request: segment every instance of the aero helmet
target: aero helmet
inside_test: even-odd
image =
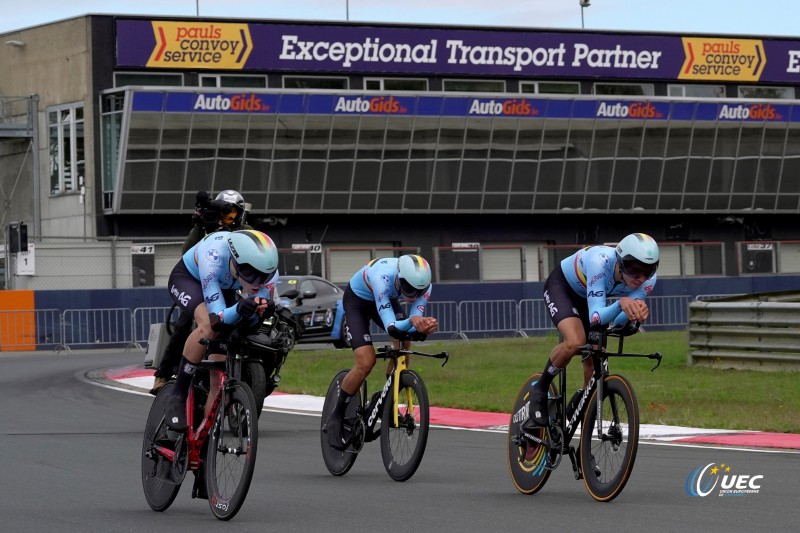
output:
[[[643,233],[635,233],[627,236],[618,243],[616,247],[616,251],[617,259],[623,273],[636,277],[643,275],[648,279],[654,275],[658,267],[660,258],[658,245],[654,239],[648,235]]]
[[[423,295],[429,288],[431,281],[431,270],[427,261],[419,255],[402,255],[398,261],[398,278],[401,292],[405,297],[415,299]]]
[[[231,232],[227,237],[227,242],[238,279],[243,280],[253,285],[264,285],[272,279],[277,271],[278,261],[278,251],[272,239],[262,232],[254,230],[242,230]]]
[[[234,190],[223,190],[215,198],[215,202],[222,207],[220,215],[220,219],[224,227],[232,231],[240,227],[244,222],[245,214],[246,214],[244,197],[238,192]]]

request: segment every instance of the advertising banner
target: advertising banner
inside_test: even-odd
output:
[[[595,119],[710,122],[723,121],[770,122],[800,122],[800,107],[787,104],[762,103],[669,101],[665,99],[648,100],[543,98],[492,98],[449,95],[443,96],[374,95],[246,93],[225,93],[210,89],[209,92],[155,92],[136,91],[133,95],[132,112],[203,113],[249,113],[276,114],[439,116],[538,119]]]
[[[560,32],[551,30],[442,28],[320,24],[311,24],[144,20],[119,18],[116,22],[117,68],[202,69],[271,72],[275,71],[373,74],[464,75],[488,77],[641,79],[731,82],[761,82],[800,83],[800,40],[596,32]]]

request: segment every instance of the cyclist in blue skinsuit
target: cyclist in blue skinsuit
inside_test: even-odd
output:
[[[547,391],[554,378],[589,339],[591,328],[611,324],[615,326],[624,324],[628,321],[645,322],[649,315],[649,308],[643,299],[652,292],[656,282],[656,272],[659,262],[659,249],[655,240],[643,233],[635,233],[625,237],[616,247],[606,246],[594,246],[585,248],[566,258],[553,271],[544,284],[544,298],[552,319],[564,341],[554,347],[540,379],[534,387],[531,399],[530,421],[539,426],[548,426]],[[592,360],[587,358],[584,362],[585,387],[593,372]],[[614,303],[608,304],[607,297],[619,297]]]
[[[405,255],[398,258],[388,258],[376,259],[360,269],[351,279],[343,297],[343,304],[346,320],[346,335],[354,352],[355,364],[343,380],[336,404],[322,429],[327,433],[329,445],[342,451],[346,445],[342,435],[342,423],[347,404],[360,387],[375,365],[377,357],[369,332],[370,321],[374,321],[392,337],[394,346],[399,347],[402,340],[405,349],[410,347],[410,340],[423,340],[425,336],[434,333],[438,328],[437,318],[424,316],[425,308],[431,294],[431,269],[426,260],[418,255]],[[406,316],[398,301],[403,297],[409,305],[410,313]],[[390,366],[387,373],[394,371]]]
[[[214,339],[223,331],[229,330],[242,320],[256,323],[257,317],[274,312],[274,282],[278,276],[278,251],[273,241],[263,232],[252,230],[241,230],[232,232],[222,231],[210,234],[186,252],[170,274],[168,285],[171,297],[177,302],[182,311],[193,317],[197,327],[190,334],[185,344],[173,392],[167,403],[167,426],[176,431],[186,431],[186,400],[193,375],[205,352],[205,346],[198,342],[203,338]],[[213,400],[219,382],[212,375],[209,403]],[[235,291],[241,288],[245,296],[234,303]]]

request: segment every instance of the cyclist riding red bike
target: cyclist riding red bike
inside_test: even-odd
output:
[[[591,327],[611,324],[620,325],[628,321],[645,322],[649,316],[649,309],[644,300],[652,291],[656,283],[656,272],[659,262],[659,249],[655,240],[643,233],[633,233],[622,239],[616,247],[606,246],[595,246],[587,247],[564,259],[550,274],[544,285],[544,299],[552,319],[563,340],[553,348],[541,377],[533,388],[530,407],[530,422],[537,426],[548,426],[549,416],[547,404],[548,389],[554,378],[592,337]],[[592,360],[588,357],[584,362],[585,387],[593,373]],[[608,304],[607,297],[619,297],[614,303]],[[578,391],[573,398],[577,397],[582,391]]]
[[[369,331],[370,321],[374,321],[390,335],[396,348],[403,342],[406,349],[410,348],[410,340],[419,335],[430,335],[438,330],[437,318],[423,316],[431,293],[431,270],[427,260],[417,255],[405,255],[398,258],[384,258],[372,260],[352,277],[344,294],[343,303],[346,319],[346,333],[354,353],[355,364],[344,379],[335,406],[322,429],[327,433],[329,445],[338,450],[343,450],[347,446],[342,434],[342,423],[347,404],[358,391],[376,363],[377,357]],[[410,312],[407,318],[399,302],[401,296],[409,305]],[[387,374],[394,369],[388,367]]]
[[[176,301],[181,310],[194,318],[197,327],[190,334],[185,344],[173,392],[167,404],[167,426],[176,431],[186,431],[186,400],[193,376],[205,352],[201,339],[213,340],[243,320],[255,323],[257,318],[274,312],[274,281],[278,275],[278,253],[274,242],[264,233],[252,229],[232,232],[219,232],[210,234],[184,254],[170,275],[168,284],[171,297]],[[210,384],[209,402],[214,398],[219,385],[214,375]],[[234,303],[235,291],[241,288],[246,296]]]

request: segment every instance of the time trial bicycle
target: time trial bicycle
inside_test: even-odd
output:
[[[566,396],[566,367],[560,372],[558,384],[551,384],[548,396],[549,426],[543,428],[530,423],[530,398],[541,373],[535,373],[524,382],[515,402],[508,428],[508,465],[513,483],[522,494],[534,494],[543,487],[553,470],[559,466],[563,455],[569,455],[576,480],[583,479],[585,487],[596,501],[610,501],[620,494],[630,476],[636,456],[639,436],[639,410],[633,386],[624,376],[609,373],[609,357],[641,357],[658,360],[654,370],[661,364],[662,355],[658,352],[647,354],[623,353],[623,338],[639,331],[639,322],[634,322],[615,328],[608,328],[598,332],[599,337],[580,349],[581,356],[591,358],[595,369],[587,387],[576,392],[568,403]],[[618,348],[616,354],[605,351],[608,337],[618,337]],[[571,441],[580,423],[581,429],[578,453]]]
[[[415,355],[443,359],[442,367],[450,360],[448,352],[433,354],[385,346],[376,350],[385,359],[393,359],[394,371],[389,375],[382,389],[378,391],[367,402],[367,380],[363,383],[356,398],[347,405],[343,422],[343,437],[347,446],[342,452],[329,445],[324,428],[328,416],[335,406],[341,384],[349,370],[342,370],[333,379],[328,389],[322,409],[321,444],[324,463],[331,474],[340,477],[349,471],[366,442],[370,442],[380,437],[384,467],[391,478],[396,481],[406,481],[414,474],[421,462],[426,446],[429,428],[429,403],[427,391],[422,378],[418,373],[408,368],[408,355]]]
[[[241,380],[241,356],[237,355],[244,336],[237,328],[226,339],[202,340],[206,347],[206,353],[193,379],[186,403],[188,428],[186,432],[174,432],[166,426],[165,408],[174,385],[174,380],[164,386],[153,401],[145,428],[142,452],[142,480],[145,497],[149,506],[156,511],[164,511],[172,504],[188,471],[194,471],[195,475],[192,497],[208,498],[213,515],[220,520],[230,520],[240,510],[249,489],[255,466],[258,437],[258,412],[256,402],[248,385]],[[220,385],[206,417],[204,411],[209,392],[209,376],[214,372],[219,378]],[[208,360],[210,354],[225,354],[225,360],[216,361]]]

